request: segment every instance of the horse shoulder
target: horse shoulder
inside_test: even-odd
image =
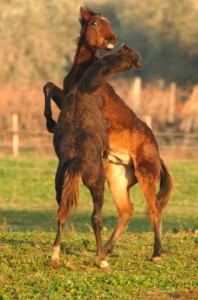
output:
[[[122,99],[118,96],[113,88],[110,84],[106,84],[101,90],[101,95],[104,101],[104,116],[109,119],[112,123],[117,123],[122,124],[123,127],[131,125],[131,126],[135,124],[133,123],[138,123],[138,119],[136,115]]]

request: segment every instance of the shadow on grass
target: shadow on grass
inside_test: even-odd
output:
[[[57,225],[56,217],[56,213],[53,211],[37,211],[15,210],[2,210],[0,213],[0,231],[46,231],[44,232],[56,231],[56,223]],[[163,232],[168,231],[177,232],[181,230],[190,231],[195,231],[197,228],[197,220],[196,216],[173,215],[165,214],[163,224]],[[73,229],[80,232],[85,232],[91,230],[91,213],[81,213],[77,212],[68,219],[66,229]],[[128,227],[127,231],[136,233],[147,232],[152,231],[152,228],[147,218],[142,214],[135,214],[132,218]],[[111,229],[115,227],[117,220],[117,215],[113,215],[104,214],[104,225],[107,229]]]

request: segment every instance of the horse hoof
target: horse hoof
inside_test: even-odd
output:
[[[100,264],[101,269],[105,269],[109,267],[109,265],[107,261],[106,260],[102,260],[101,259]]]
[[[52,259],[49,264],[49,266],[54,268],[59,266],[60,265],[60,261],[57,259]]]
[[[103,253],[106,255],[111,255],[113,251],[113,247],[111,246],[106,245],[103,249]]]
[[[102,271],[102,272],[107,273],[111,271],[111,268],[106,260],[101,260],[100,263],[100,267]]]
[[[161,261],[162,261],[162,257],[160,256],[154,256],[153,258],[152,256],[152,261],[156,262]]]
[[[56,122],[52,119],[48,120],[47,119],[46,125],[47,129],[50,133],[54,133],[55,127],[56,126]]]
[[[54,133],[54,128],[47,127],[48,132],[53,133]]]

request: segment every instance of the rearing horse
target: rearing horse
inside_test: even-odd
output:
[[[142,121],[135,114],[115,92],[112,86],[107,83],[100,90],[100,94],[103,99],[105,104],[104,111],[104,116],[110,120],[109,139],[110,149],[109,160],[104,166],[106,178],[115,203],[118,211],[118,221],[116,227],[111,236],[104,246],[104,253],[111,253],[118,239],[127,227],[130,220],[134,212],[129,193],[129,189],[138,182],[143,192],[146,199],[148,208],[147,213],[153,225],[154,231],[154,248],[152,260],[156,261],[161,259],[162,249],[161,241],[162,229],[162,211],[166,206],[173,190],[173,183],[171,175],[164,163],[160,158],[157,142],[150,128]],[[108,19],[104,18],[99,14],[88,9],[80,8],[81,20],[81,31],[74,62],[70,71],[63,81],[63,90],[59,88],[50,82],[44,86],[45,102],[45,110],[44,114],[47,120],[47,128],[49,132],[54,132],[56,122],[52,119],[51,102],[51,98],[61,110],[65,95],[68,94],[72,87],[76,85],[88,67],[98,59],[98,54],[97,49],[112,49],[116,43],[117,39],[110,26]],[[159,193],[156,192],[157,184],[160,178]]]
[[[101,212],[103,204],[103,199],[105,178],[103,164],[104,153],[108,148],[108,124],[103,117],[104,102],[100,94],[100,89],[113,75],[131,68],[139,67],[139,54],[125,45],[118,51],[105,56],[90,66],[79,81],[77,85],[65,96],[65,100],[60,113],[55,130],[53,139],[55,150],[59,160],[56,176],[55,184],[56,188],[56,198],[59,206],[58,213],[58,229],[56,238],[53,247],[53,251],[50,265],[53,266],[59,264],[59,258],[61,234],[63,228],[70,210],[78,204],[78,194],[80,178],[90,191],[92,196],[94,207],[92,217],[92,223],[97,245],[97,252],[101,268],[107,268],[108,264],[105,258],[105,254],[102,245],[101,231],[102,227],[102,217]]]

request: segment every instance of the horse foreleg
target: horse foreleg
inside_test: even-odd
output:
[[[48,82],[45,86],[44,84],[43,90],[45,98],[45,102],[44,115],[46,119],[46,126],[48,131],[52,133],[53,133],[55,128],[56,124],[55,120],[52,118],[51,101],[51,99],[55,102],[59,109],[61,109],[63,101],[65,97],[63,90],[62,90],[54,84],[52,82]]]
[[[106,178],[108,182],[109,187],[118,210],[118,221],[116,227],[108,241],[106,243],[103,249],[105,254],[112,253],[114,247],[117,241],[122,234],[126,229],[134,211],[130,200],[129,193],[129,188],[138,181],[134,175],[133,168],[128,166],[120,165],[109,163],[107,168],[105,168]]]

